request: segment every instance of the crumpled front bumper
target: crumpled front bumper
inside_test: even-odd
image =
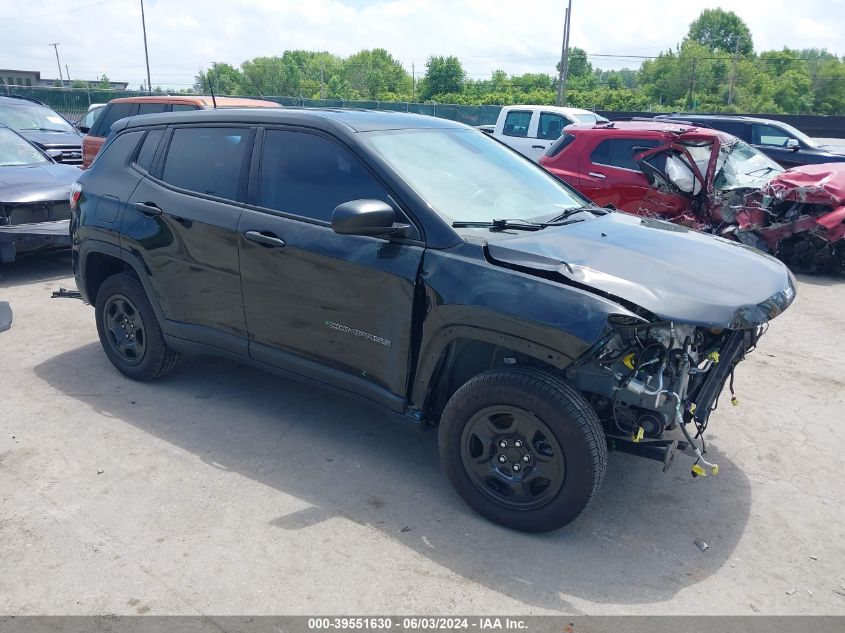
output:
[[[69,219],[53,221],[25,224],[6,225],[0,226],[0,262],[7,263],[14,261],[18,254],[41,250],[67,248],[71,245],[69,225]]]

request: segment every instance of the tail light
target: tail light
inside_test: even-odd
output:
[[[69,198],[70,209],[71,211],[75,210],[81,197],[82,193],[82,186],[79,182],[74,182],[71,186]]]

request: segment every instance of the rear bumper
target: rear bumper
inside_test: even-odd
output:
[[[0,226],[0,262],[5,263],[12,262],[18,254],[40,250],[66,248],[70,247],[71,243],[69,228],[69,219],[46,222]]]

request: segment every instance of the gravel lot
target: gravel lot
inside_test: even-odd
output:
[[[60,285],[73,287],[67,254],[30,258],[0,269],[0,299],[10,301],[16,321],[0,339],[0,614],[295,614],[506,613],[649,614],[845,614],[845,482],[841,434],[844,421],[845,280],[802,277],[796,304],[778,319],[736,376],[740,407],[732,408],[725,397],[710,423],[710,459],[721,464],[720,475],[691,481],[688,457],[679,454],[667,475],[657,463],[612,453],[605,485],[584,515],[562,531],[538,536],[512,532],[484,521],[463,505],[440,470],[434,434],[398,426],[367,406],[221,360],[189,358],[170,379],[149,385],[126,380],[108,363],[97,340],[92,309],[76,300],[49,298]],[[704,553],[694,544],[697,538],[710,545]]]

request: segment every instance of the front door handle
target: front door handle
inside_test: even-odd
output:
[[[162,209],[152,202],[137,202],[132,205],[136,210],[148,216],[158,216],[162,214]]]
[[[266,234],[256,231],[246,231],[244,234],[245,238],[251,241],[261,244],[262,246],[273,247],[283,247],[287,244],[280,238],[271,234]]]
[[[543,145],[531,145],[532,149],[545,149],[545,146]]]
[[[605,179],[607,177],[603,174],[598,172],[588,172],[589,176],[601,179]]]

